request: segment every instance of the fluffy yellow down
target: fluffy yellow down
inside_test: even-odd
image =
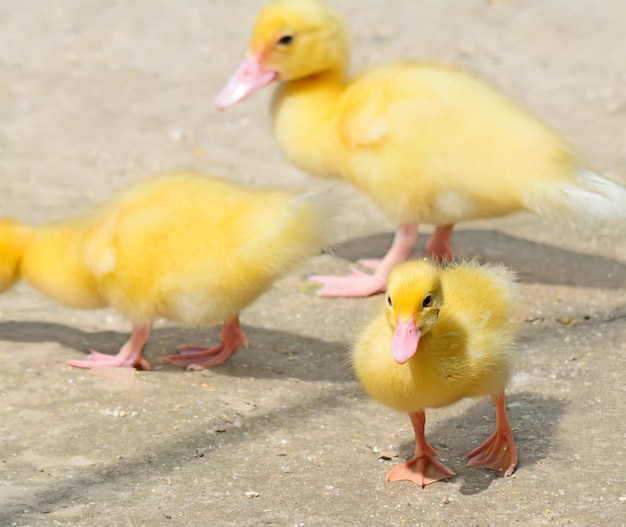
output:
[[[319,194],[298,196],[282,191],[251,190],[204,175],[181,173],[161,176],[139,183],[90,216],[40,227],[23,228],[28,235],[12,237],[17,224],[7,221],[0,224],[0,258],[11,255],[19,272],[12,271],[13,280],[20,276],[47,295],[66,305],[79,308],[113,307],[136,324],[147,323],[160,316],[189,326],[208,325],[231,319],[267,289],[274,281],[317,252],[324,246],[329,218],[327,198]]]
[[[387,304],[366,328],[354,346],[352,357],[355,372],[367,393],[384,404],[401,411],[410,412],[451,404],[463,398],[497,393],[502,390],[510,375],[511,361],[510,353],[514,332],[511,311],[518,292],[513,274],[500,266],[481,266],[471,263],[460,263],[444,269],[426,260],[413,260],[397,266],[389,277],[388,291],[393,307]],[[418,327],[429,318],[434,325],[429,331],[426,322],[416,353],[407,363],[400,365],[391,357],[390,348],[395,323],[400,315],[405,321],[412,313]],[[422,307],[422,302],[427,293],[434,297],[433,305],[428,310]]]

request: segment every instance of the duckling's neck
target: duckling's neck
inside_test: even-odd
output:
[[[343,69],[330,70],[300,79],[285,82],[276,92],[272,106],[274,133],[283,152],[291,161],[305,171],[319,176],[335,178],[340,176],[336,172],[337,161],[336,157],[342,151],[338,146],[338,137],[336,131],[336,106],[345,86],[345,73]]]

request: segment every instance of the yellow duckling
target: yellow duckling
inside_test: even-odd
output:
[[[19,278],[19,272],[20,263],[23,251],[30,229],[20,225],[16,222],[12,220],[0,218],[0,259],[0,294],[9,289]]]
[[[494,433],[480,446],[468,454],[470,466],[488,468],[512,475],[517,463],[517,452],[505,407],[504,387],[510,376],[510,351],[514,334],[510,311],[518,293],[514,275],[502,267],[461,263],[444,269],[426,260],[412,260],[399,265],[390,273],[385,308],[372,321],[357,341],[352,354],[354,370],[367,393],[384,404],[397,410],[409,413],[415,434],[416,445],[414,458],[392,469],[387,476],[388,481],[409,480],[422,486],[454,476],[454,472],[436,459],[437,451],[425,440],[425,409],[449,405],[463,398],[491,395],[496,408],[496,425]]]
[[[283,191],[251,190],[204,175],[182,173],[161,176],[139,183],[91,216],[40,227],[26,227],[7,219],[0,222],[0,284],[2,291],[21,277],[46,295],[68,306],[87,309],[111,306],[130,320],[133,326],[131,337],[115,357],[94,352],[88,360],[69,360],[70,365],[83,368],[124,366],[150,369],[150,364],[142,357],[142,348],[148,339],[153,321],[161,317],[189,326],[208,326],[224,321],[220,344],[212,347],[184,346],[182,354],[165,357],[163,361],[197,370],[220,364],[248,342],[239,324],[238,313],[271,286],[274,281],[319,251],[325,243],[329,215],[329,196],[321,193],[296,196]]]
[[[343,179],[363,191],[398,224],[393,245],[382,260],[363,260],[364,266],[376,268],[372,276],[358,271],[347,277],[312,276],[313,280],[323,284],[322,296],[365,296],[385,291],[387,275],[394,266],[408,258],[414,246],[420,221],[438,226],[427,246],[427,254],[436,258],[452,259],[451,236],[454,223],[465,220],[494,217],[524,210],[577,225],[599,219],[626,215],[626,190],[582,167],[562,137],[487,85],[459,70],[434,65],[405,63],[379,67],[347,81],[346,74],[349,61],[349,43],[346,31],[337,13],[324,0],[278,0],[265,7],[258,17],[244,62],[216,98],[218,110],[234,105],[261,87],[277,80],[282,83],[274,98],[272,109],[275,137],[286,156],[301,169],[318,176]]]

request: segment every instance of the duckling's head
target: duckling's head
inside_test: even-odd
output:
[[[386,317],[393,331],[393,336],[391,344],[391,353],[395,360],[401,364],[405,363],[416,353],[418,344],[421,337],[431,331],[437,322],[440,309],[443,304],[443,294],[440,276],[440,269],[433,263],[425,259],[408,261],[393,269],[389,276],[386,300]]]
[[[276,80],[285,81],[299,79],[327,71],[333,71],[343,76],[348,64],[349,54],[349,45],[347,33],[337,13],[323,0],[276,0],[264,8],[257,19],[246,58],[227,84],[218,95],[215,102],[216,108],[220,110],[236,104],[260,88]]]
[[[12,220],[4,218],[0,218],[0,294],[7,290],[20,278],[20,274],[19,270],[23,252],[30,229]]]

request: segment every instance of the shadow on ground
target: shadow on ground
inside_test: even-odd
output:
[[[347,361],[349,350],[344,344],[316,339],[281,331],[253,327],[244,325],[243,329],[250,342],[249,347],[240,351],[223,364],[213,369],[225,375],[250,377],[250,370],[259,378],[292,377],[307,381],[339,381],[348,380],[348,368],[327,368],[330,360],[342,365]],[[56,342],[64,347],[87,353],[93,349],[109,354],[116,354],[128,338],[130,334],[113,331],[88,332],[66,325],[55,323],[27,321],[0,322],[0,340],[25,343]],[[145,350],[145,355],[154,368],[184,370],[178,367],[159,363],[159,358],[176,352],[177,347],[188,342],[205,345],[219,341],[220,328],[216,327],[204,330],[173,327],[154,329]],[[289,360],[294,356],[303,356],[306,360]]]
[[[462,230],[455,233],[453,240],[453,247],[458,257],[471,259],[476,258],[482,262],[499,262],[517,271],[522,282],[610,289],[626,285],[626,265],[600,256],[571,251],[519,238],[496,231],[476,230]],[[332,254],[355,263],[358,259],[383,257],[393,241],[393,233],[381,233],[347,241],[336,248]],[[417,249],[416,255],[424,252],[428,235],[420,235],[416,245]]]
[[[164,471],[160,460],[167,460],[167,465],[184,467],[193,464],[205,465],[208,474],[211,470],[213,448],[223,437],[233,449],[239,444],[255,440],[266,431],[279,429],[289,422],[303,422],[320,410],[327,413],[348,404],[354,404],[354,400],[348,401],[349,393],[339,397],[335,393],[324,396],[314,395],[315,401],[298,399],[270,414],[248,417],[245,431],[231,426],[220,437],[207,435],[202,424],[192,428],[181,437],[165,438],[151,452],[115,463],[81,468],[74,478],[48,489],[25,494],[23,498],[0,512],[0,520],[7,525],[27,508],[30,513],[44,514],[97,496],[103,486],[125,489],[134,484],[138,473],[145,474],[147,479],[160,477]],[[427,429],[427,436],[446,462],[458,475],[448,482],[438,482],[434,485],[444,485],[461,479],[460,493],[473,496],[484,491],[500,476],[491,471],[467,467],[462,456],[485,439],[494,430],[493,405],[485,401],[477,402],[459,416],[446,419]],[[546,459],[555,448],[557,424],[565,410],[566,402],[526,392],[511,395],[508,399],[509,415],[516,439],[520,459],[518,470]],[[401,444],[399,461],[412,457],[414,444],[412,440]],[[408,482],[397,482],[389,485],[414,485]],[[385,472],[375,469],[383,479]]]
[[[461,494],[472,495],[485,491],[500,476],[491,470],[478,469],[467,466],[466,454],[479,445],[492,433],[495,427],[495,410],[489,399],[478,401],[460,415],[446,420],[426,429],[427,439],[445,460],[446,464],[456,472],[457,476],[448,481],[452,483],[461,480],[460,490]],[[518,450],[518,470],[538,462],[548,457],[555,448],[557,425],[566,409],[567,401],[527,392],[522,392],[507,395],[508,414]],[[411,458],[414,453],[414,441],[412,439],[401,444],[399,451],[399,458],[393,460],[393,465]]]

